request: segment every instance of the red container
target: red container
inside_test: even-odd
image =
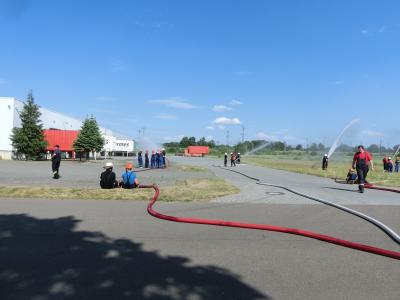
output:
[[[44,133],[45,138],[43,138],[47,141],[48,145],[46,150],[53,150],[55,145],[59,145],[61,151],[65,151],[66,152],[70,151],[74,151],[73,146],[74,141],[76,140],[79,133],[79,131],[77,130],[45,130]]]
[[[187,152],[189,156],[203,156],[207,154],[209,154],[209,147],[207,146],[190,146],[185,150],[188,150],[184,152]]]

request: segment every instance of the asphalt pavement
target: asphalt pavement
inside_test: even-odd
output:
[[[147,202],[83,200],[0,199],[0,299],[255,299],[400,299],[400,261],[342,247],[303,237],[263,231],[168,222],[150,217],[146,211]],[[276,188],[259,186],[249,179],[218,167],[220,161],[204,158],[178,158],[170,159],[176,164],[190,164],[208,167],[217,177],[222,177],[241,188],[241,194],[221,198],[209,203],[159,203],[155,208],[161,212],[173,215],[269,224],[306,229],[396,251],[400,248],[380,230],[365,221],[333,208],[307,200]],[[303,175],[252,166],[242,165],[235,169],[267,182],[286,185],[294,189],[331,201],[349,206],[380,220],[394,230],[400,233],[400,198],[398,194],[369,190],[363,195],[354,192],[357,187],[338,184],[329,179]],[[82,185],[85,176],[79,175],[71,179]],[[67,183],[69,173],[65,172],[63,178]],[[92,169],[97,172],[99,165]],[[169,177],[167,172],[161,177]],[[36,176],[42,176],[39,170]]]

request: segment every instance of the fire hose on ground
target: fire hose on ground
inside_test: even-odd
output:
[[[152,188],[155,192],[153,197],[147,208],[148,213],[153,216],[160,219],[176,222],[209,225],[253,229],[278,232],[297,235],[315,239],[345,247],[367,252],[378,255],[389,257],[395,259],[400,260],[400,252],[385,249],[363,244],[341,239],[334,237],[313,232],[294,228],[290,228],[265,224],[258,224],[219,220],[193,218],[173,216],[160,213],[153,209],[153,206],[159,198],[160,191],[157,185],[153,184],[151,185],[141,185],[140,188]]]

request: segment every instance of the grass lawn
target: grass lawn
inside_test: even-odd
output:
[[[332,178],[345,179],[349,169],[351,167],[352,157],[336,159],[338,160],[333,159],[329,161],[329,166],[327,171],[323,171],[321,167],[322,163],[322,156],[320,161],[315,158],[310,158],[295,159],[282,156],[270,155],[250,155],[243,157],[242,161],[248,163],[260,166],[306,174],[324,177]],[[374,161],[374,171],[369,171],[367,178],[369,182],[379,185],[400,187],[400,173],[383,173],[383,167],[381,159]]]
[[[104,190],[100,189],[68,188],[32,187],[0,187],[0,197],[5,198],[35,198],[58,199],[91,199],[114,200],[150,200],[154,193],[153,189],[135,189],[131,190],[121,189]],[[222,179],[211,179],[206,178],[202,179],[189,179],[178,182],[174,185],[160,188],[159,201],[176,201],[211,200],[219,197],[238,193],[239,189],[231,185]]]

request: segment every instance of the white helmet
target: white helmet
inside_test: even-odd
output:
[[[391,160],[391,157],[388,157],[389,160]]]
[[[237,154],[240,155],[240,153]]]
[[[326,157],[329,155],[327,154],[323,155]]]
[[[227,153],[223,154],[226,155],[227,155]]]

